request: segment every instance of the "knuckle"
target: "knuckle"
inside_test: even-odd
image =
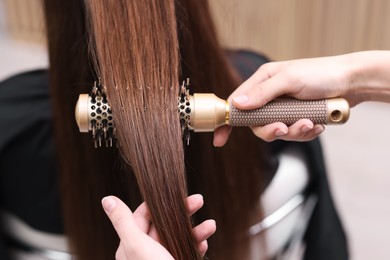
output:
[[[120,259],[120,256],[119,247],[116,251],[115,255],[115,259],[118,260]]]
[[[268,71],[268,72],[272,71],[273,66],[274,68],[275,62],[268,62],[260,66],[259,70]]]

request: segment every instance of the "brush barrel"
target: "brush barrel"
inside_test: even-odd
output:
[[[105,97],[101,96],[93,96],[86,94],[80,94],[75,109],[75,116],[79,131],[83,133],[92,132],[92,135],[94,142],[95,147],[100,147],[103,143],[107,147],[111,147],[115,138],[115,127],[112,114],[111,109]]]
[[[281,122],[289,126],[301,119],[309,119],[315,124],[341,124],[346,122],[349,118],[350,110],[348,102],[342,98],[338,98],[318,100],[312,100],[308,101],[304,100],[299,100],[291,98],[278,98],[260,108],[251,110],[239,110],[230,103],[229,110],[229,117],[227,120],[227,124],[234,126],[261,126],[277,122]]]

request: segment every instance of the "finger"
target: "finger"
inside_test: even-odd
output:
[[[195,194],[188,197],[187,198],[185,203],[186,203],[187,212],[190,216],[200,209],[203,206],[204,202],[203,197],[201,194]],[[156,229],[154,224],[152,223],[150,223],[149,228],[147,232],[147,234],[155,240],[159,242],[160,240]]]
[[[151,226],[151,218],[150,213],[147,207],[146,203],[142,203],[136,210],[133,214],[133,216],[138,226],[142,231],[146,233],[151,229],[150,224]],[[186,200],[186,205],[187,211],[190,216],[192,215],[202,207],[204,202],[203,200],[203,196],[200,194],[196,194],[189,196]]]
[[[228,140],[232,128],[229,126],[227,126],[226,125],[216,129],[214,132],[213,145],[216,147],[221,147],[225,145]]]
[[[325,129],[326,128],[322,125],[315,125],[313,129],[314,130],[312,130],[308,132],[303,136],[301,141],[310,141],[319,136]]]
[[[324,126],[322,125],[316,125],[314,126],[312,122],[310,120],[306,119],[301,119],[289,127],[289,133],[285,135],[278,138],[287,141],[301,141],[299,142],[309,141],[313,139],[318,136],[318,135],[324,131]]]
[[[115,257],[116,260],[125,260],[127,259],[125,251],[121,242],[116,252]]]
[[[194,214],[196,212],[202,207],[204,203],[203,196],[200,194],[196,194],[189,196],[186,200],[186,204],[187,212],[190,216]]]
[[[203,257],[207,251],[208,249],[208,244],[207,240],[206,240],[202,241],[202,242],[198,244],[198,250],[201,256]]]
[[[304,136],[314,128],[314,125],[312,121],[308,119],[300,119],[289,127],[288,134],[285,135],[281,137],[284,140],[292,140],[301,141],[305,140]]]
[[[273,141],[277,139],[288,141],[295,141],[304,142],[312,140],[322,133],[326,128],[322,125],[318,124],[313,126],[313,123],[308,119],[301,119],[289,127],[288,128],[288,133],[278,136],[273,132],[275,127],[271,125],[266,125],[268,126],[254,128],[252,129],[257,136],[267,141]]]
[[[215,220],[211,220],[211,219],[203,222],[197,226],[193,228],[193,233],[196,240],[199,243],[207,239],[216,232],[216,224]]]
[[[125,203],[124,203],[118,198],[114,196],[109,196],[102,199],[102,204],[104,209],[106,213],[113,225],[117,233],[121,240],[128,241],[132,241],[135,234],[139,232],[138,227],[134,219],[131,211]]]
[[[312,140],[320,135],[325,130],[325,126],[320,124],[316,125],[315,125],[313,129],[305,134],[302,141],[308,141]]]
[[[145,233],[147,233],[150,228],[151,220],[151,218],[149,210],[145,202],[144,202],[134,211],[133,215],[134,219],[135,220],[137,225],[140,229],[142,231]]]
[[[280,122],[276,122],[276,123],[269,124],[264,126],[252,127],[251,127],[254,134],[265,141],[270,142],[280,138],[281,137],[287,134],[288,134],[289,128],[284,124]]]
[[[261,66],[259,68],[253,75],[246,80],[232,93],[231,97],[241,95],[246,93],[256,85],[260,84],[265,81],[271,78],[272,77],[284,67],[288,62],[289,61],[284,61],[282,62],[271,62],[264,64]]]
[[[232,99],[233,104],[239,109],[253,109],[258,108],[266,104],[272,100],[284,94],[288,94],[291,90],[285,87],[289,85],[287,77],[283,77],[278,74],[259,84],[254,85],[248,92],[242,95],[234,96]]]
[[[324,132],[325,130],[325,126],[321,124],[316,124],[318,125],[315,125],[313,129],[313,133],[316,135],[318,135]]]
[[[150,228],[147,234],[156,241],[160,243],[161,243],[160,240],[157,230],[154,224],[152,223],[151,222]]]

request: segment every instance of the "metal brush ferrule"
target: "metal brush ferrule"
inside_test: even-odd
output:
[[[217,127],[221,126],[227,123],[228,118],[229,114],[229,106],[227,102],[213,94],[209,93],[196,93],[192,96],[190,96],[190,105],[191,109],[190,118],[190,122],[189,127],[196,132],[210,132],[214,131]]]

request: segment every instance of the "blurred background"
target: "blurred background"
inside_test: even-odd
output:
[[[267,55],[271,60],[280,60],[342,54],[355,51],[377,49],[390,49],[390,1],[385,0],[209,0],[222,42],[228,48],[243,48],[257,51]],[[390,105],[371,102],[360,105],[352,110],[349,122],[343,126],[328,126],[326,132],[321,136],[331,184],[337,206],[348,234],[352,258],[356,260],[377,259],[390,259],[390,222]],[[47,67],[47,58],[42,17],[42,11],[39,6],[41,0],[0,0],[0,80],[27,69]]]

